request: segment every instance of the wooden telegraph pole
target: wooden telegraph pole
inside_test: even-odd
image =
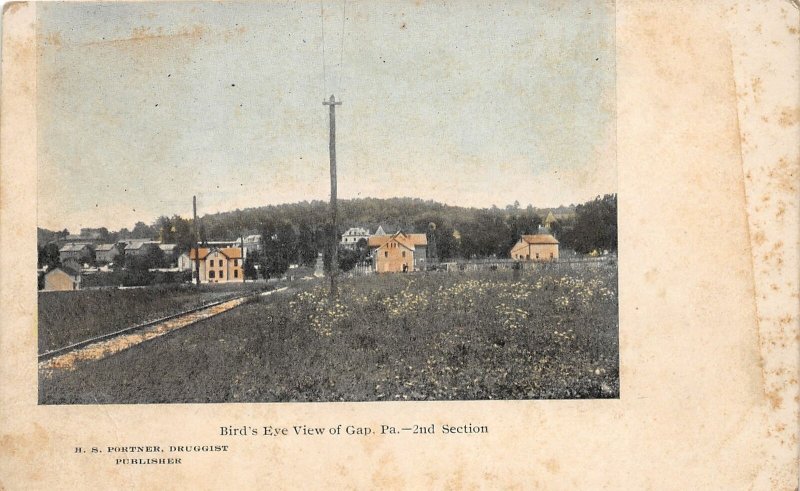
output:
[[[328,101],[323,101],[323,105],[329,105],[330,121],[329,125],[330,129],[329,149],[330,161],[330,173],[331,187],[330,206],[331,220],[330,243],[330,269],[329,273],[330,279],[330,295],[333,296],[337,295],[337,282],[336,277],[338,273],[337,234],[337,188],[336,165],[335,140],[335,106],[343,104],[341,101],[336,101],[333,94]]]
[[[200,285],[199,260],[199,233],[197,213],[197,209],[196,196],[193,196],[193,218],[194,222],[195,242],[195,277],[196,285]]]

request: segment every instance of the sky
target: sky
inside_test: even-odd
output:
[[[544,207],[581,202],[616,191],[614,13],[612,1],[414,1],[318,2],[44,3],[37,4],[39,59],[37,70],[38,226],[76,232],[83,227],[131,228],[137,220],[149,223],[161,215],[191,216],[192,195],[197,195],[200,214],[306,200],[329,200],[328,107],[321,102],[332,94],[344,102],[336,108],[338,198],[409,196],[463,206],[486,207],[514,203]]]

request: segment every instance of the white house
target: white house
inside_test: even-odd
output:
[[[363,239],[366,243],[369,240],[370,234],[369,230],[364,228],[358,227],[354,227],[347,230],[342,236],[340,244],[345,247],[351,249],[355,249],[359,241]]]

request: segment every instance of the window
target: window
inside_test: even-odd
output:
[[[218,262],[218,264],[221,268],[223,265],[223,260],[220,259]]]
[[[211,278],[215,278],[215,271],[211,270],[210,270],[208,274],[208,277]]]
[[[403,250],[401,254],[403,256],[401,257],[405,257],[406,256],[406,252],[404,251]]]
[[[238,266],[239,265],[239,261],[240,260],[236,259],[234,261],[234,266]]]
[[[384,253],[386,258],[387,257],[388,259],[388,251],[385,251]]]
[[[537,260],[539,257],[539,253],[535,253],[537,254],[535,256]]]
[[[238,274],[238,270],[234,270],[234,278],[238,278],[239,277]]]
[[[222,279],[224,278],[224,271],[220,270],[222,271],[219,271],[219,278]]]

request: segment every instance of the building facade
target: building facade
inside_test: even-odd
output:
[[[184,271],[189,271],[193,270],[193,262],[188,253],[183,253],[178,257],[177,262],[177,266],[179,270]]]
[[[399,231],[390,235],[374,235],[369,237],[368,241],[375,271],[379,273],[390,272],[409,272],[424,269],[427,258],[427,238],[425,234],[409,234]]]
[[[190,249],[189,258],[192,264],[193,277],[196,277],[196,265],[195,260],[199,258],[199,278],[202,283],[215,283],[244,282],[242,249],[233,247],[217,248],[201,248],[197,249]]]
[[[95,250],[95,256],[96,262],[101,263],[112,263],[115,259],[120,253],[120,247],[116,244],[99,244]]]
[[[340,244],[344,247],[350,249],[356,249],[359,241],[362,240],[368,242],[370,235],[369,230],[364,228],[354,227],[349,229],[342,235]]]
[[[88,243],[68,243],[59,248],[59,257],[62,263],[68,259],[74,259],[81,263],[91,261],[93,256],[93,249]]]
[[[559,256],[559,241],[549,234],[536,234],[534,235],[522,235],[519,241],[514,245],[510,251],[510,257],[515,260],[545,262],[558,260]]]
[[[44,291],[66,291],[79,290],[81,283],[81,276],[80,271],[67,266],[61,266],[53,269],[47,272],[44,277]]]

